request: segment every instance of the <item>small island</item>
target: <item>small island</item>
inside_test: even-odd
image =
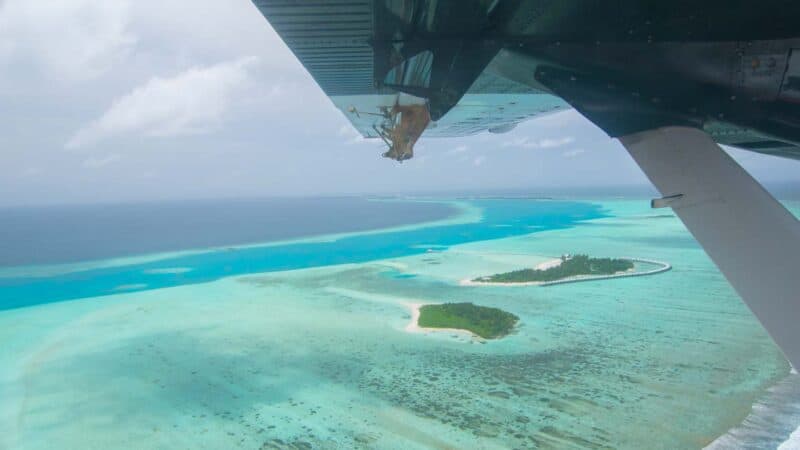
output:
[[[547,283],[582,276],[592,277],[613,275],[630,271],[634,268],[634,262],[628,259],[600,258],[592,258],[584,254],[571,256],[563,255],[560,261],[556,260],[556,264],[550,264],[545,268],[529,268],[477,278],[471,281],[481,283]]]
[[[471,303],[447,303],[443,304],[434,304],[422,305],[419,309],[418,326],[424,328],[453,329],[466,330],[484,339],[496,339],[509,334],[519,319],[517,316],[497,308],[478,306]]]

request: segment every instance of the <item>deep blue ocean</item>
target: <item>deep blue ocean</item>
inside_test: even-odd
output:
[[[372,201],[357,196],[336,198],[284,198],[178,201],[157,203],[0,208],[0,267],[12,266],[79,262],[145,254],[276,241],[325,234],[369,230],[446,218],[458,212],[451,206],[444,203]]]
[[[0,310],[66,300],[211,281],[228,276],[376,260],[424,253],[430,248],[512,236],[573,226],[577,222],[606,216],[600,205],[582,202],[515,199],[476,200],[469,202],[483,211],[481,222],[425,227],[346,236],[332,241],[281,243],[265,246],[235,247],[241,245],[337,233],[368,230],[441,219],[455,214],[457,210],[450,204],[412,201],[374,201],[356,198],[326,199],[243,200],[109,206],[89,206],[7,210],[2,213],[0,233],[1,264],[6,266],[91,261],[107,258],[199,249],[209,250],[149,260],[145,262],[94,268],[44,276],[17,276],[0,278]]]

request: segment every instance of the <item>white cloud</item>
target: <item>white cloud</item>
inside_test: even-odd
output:
[[[128,30],[129,14],[129,0],[63,0],[51,1],[7,0],[0,4],[0,67],[8,68],[19,63],[31,63],[49,77],[67,81],[78,81],[92,79],[104,73],[117,62],[124,58],[136,42],[136,37]]]
[[[337,134],[340,136],[347,136],[351,134],[352,134],[352,129],[354,128],[350,125],[342,125],[339,129]]]
[[[430,159],[430,155],[425,155],[421,156],[416,156],[414,157],[410,160],[407,162],[411,165],[425,165],[428,160]]]
[[[38,167],[31,167],[24,169],[20,174],[20,178],[32,178],[37,176],[43,173],[42,169]]]
[[[524,145],[528,140],[528,138],[526,137],[520,137],[522,138],[518,138],[511,140],[503,142],[501,146],[504,147],[520,147]]]
[[[131,26],[140,38],[139,48],[143,51],[152,51],[173,58],[187,58],[195,61],[199,58],[210,58],[223,59],[241,54],[259,54],[264,56],[260,63],[269,69],[271,75],[282,75],[311,79],[299,62],[251,1],[234,2],[215,0],[125,0],[131,2]]]
[[[574,149],[572,150],[566,151],[562,153],[562,156],[569,159],[574,158],[585,152],[585,150],[583,149]]]
[[[530,149],[545,149],[559,147],[572,143],[575,139],[570,136],[558,138],[545,138],[538,140],[530,140],[527,136],[504,142],[501,147],[516,147]]]
[[[469,148],[468,146],[464,145],[460,145],[452,149],[447,152],[449,154],[457,154],[462,153],[468,150]]]
[[[472,162],[473,165],[477,167],[477,166],[481,166],[485,161],[486,160],[485,156],[479,156],[475,158],[474,158]]]
[[[347,145],[360,144],[369,144],[373,146],[384,146],[383,141],[379,138],[365,138],[354,126],[347,124],[349,125],[342,125],[339,129],[337,134],[345,139],[343,143]]]
[[[223,119],[235,96],[249,80],[249,68],[257,61],[253,56],[206,67],[194,67],[170,78],[155,77],[127,94],[115,100],[103,115],[77,131],[66,144],[66,148],[77,148],[119,135],[136,133],[148,136],[171,136],[206,132]]]
[[[548,148],[559,147],[574,142],[574,137],[562,137],[564,138],[552,139],[543,139],[538,142],[538,148]]]
[[[112,154],[102,157],[90,157],[83,161],[81,165],[85,168],[92,169],[96,169],[104,167],[120,159],[120,156],[116,154]]]

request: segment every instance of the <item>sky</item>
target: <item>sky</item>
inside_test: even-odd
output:
[[[361,138],[310,77],[249,0],[56,0],[50,1],[0,0],[0,206],[243,197],[515,190],[554,193],[578,189],[613,189],[619,186],[646,186],[646,179],[621,146],[573,110],[535,119],[505,134],[448,139],[423,139],[416,146],[416,158],[401,164],[381,157],[383,142]],[[800,183],[800,162],[732,150],[733,157],[765,184]]]

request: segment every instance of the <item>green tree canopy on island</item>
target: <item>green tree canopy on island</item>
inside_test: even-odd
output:
[[[475,281],[485,282],[508,283],[535,282],[549,282],[580,275],[610,275],[632,269],[634,266],[632,261],[625,259],[599,258],[591,258],[587,255],[579,254],[562,260],[561,264],[544,270],[536,269],[524,269],[477,278]]]
[[[444,303],[446,304],[425,305],[420,308],[419,326],[429,328],[450,328],[467,330],[485,339],[493,339],[507,335],[519,320],[517,316],[497,308],[478,306],[471,303]]]

